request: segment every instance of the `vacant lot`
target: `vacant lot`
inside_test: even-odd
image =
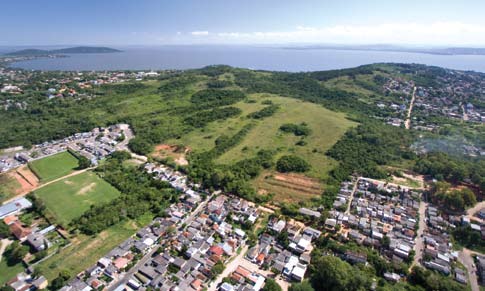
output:
[[[13,197],[14,197],[17,192],[21,187],[20,183],[18,182],[12,173],[4,173],[0,175],[0,203]]]
[[[265,172],[253,182],[254,186],[258,189],[260,194],[274,193],[277,197],[276,201],[280,203],[283,202],[292,202],[307,201],[313,198],[318,198],[322,193],[323,189],[319,180],[312,178],[310,178],[300,174],[290,173],[286,174]]]
[[[311,164],[312,168],[307,174],[308,176],[319,179],[325,178],[329,170],[335,166],[336,162],[325,155],[325,152],[335,144],[342,136],[349,127],[357,124],[345,118],[345,114],[335,112],[327,109],[319,105],[289,98],[272,96],[261,99],[268,99],[281,106],[280,108],[274,115],[260,121],[256,125],[241,143],[227,152],[218,159],[218,162],[230,164],[241,159],[254,156],[260,149],[271,149],[277,151],[277,157],[287,154],[295,154],[303,158]],[[303,122],[306,123],[313,133],[303,139],[307,143],[301,147],[295,144],[302,139],[290,133],[284,133],[279,130],[280,126],[285,123],[290,123],[299,124]]]
[[[83,214],[91,205],[103,203],[110,201],[119,196],[119,192],[115,188],[92,172],[88,171],[81,174],[64,179],[39,189],[35,193],[38,197],[44,201],[49,212],[58,222],[65,226],[72,220]]]
[[[64,176],[70,173],[75,170],[78,165],[78,160],[72,155],[66,151],[48,157],[33,161],[29,164],[32,171],[40,178],[41,182],[45,182],[53,180]]]

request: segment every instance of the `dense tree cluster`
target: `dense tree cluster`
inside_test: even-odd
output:
[[[232,85],[233,84],[229,81],[223,80],[211,80],[207,82],[207,87],[213,89],[219,89],[227,87]]]
[[[95,234],[121,221],[126,218],[134,219],[148,212],[158,215],[162,215],[165,209],[171,202],[175,201],[176,192],[171,188],[169,184],[154,179],[143,170],[131,167],[127,168],[123,167],[123,162],[129,155],[116,153],[109,158],[102,167],[97,168],[98,174],[121,192],[121,197],[104,204],[93,206],[80,217],[72,222],[72,226],[77,228],[85,234]]]
[[[229,118],[234,117],[241,114],[241,109],[234,107],[223,107],[219,108],[215,108],[210,110],[202,111],[196,113],[192,115],[187,117],[184,121],[188,124],[194,127],[198,128],[202,128],[210,122],[218,120],[223,120]]]
[[[451,189],[451,184],[444,182],[438,182],[434,183],[429,192],[431,200],[436,204],[442,206],[445,210],[453,212],[463,212],[466,208],[473,207],[477,202],[475,195],[471,190],[467,188],[457,189]]]
[[[249,119],[250,118],[257,119],[261,119],[272,116],[275,112],[276,113],[280,106],[272,104],[274,105],[270,105],[258,111],[248,114]]]
[[[284,132],[288,133],[292,133],[296,136],[306,136],[310,135],[311,131],[311,130],[307,124],[306,123],[296,124],[291,123],[287,123],[282,125],[281,125],[279,129]]]
[[[221,106],[233,104],[245,98],[245,94],[243,92],[236,90],[225,90],[211,89],[202,90],[197,92],[191,96],[191,102],[195,104],[202,104],[207,103],[213,106]]]
[[[444,180],[453,183],[457,183],[466,180],[468,180],[479,186],[482,191],[485,191],[485,159],[469,159],[454,157],[442,152],[433,152],[419,157],[413,169],[417,172],[425,175],[429,175],[438,180]]]
[[[309,170],[310,168],[310,164],[306,161],[300,157],[295,155],[285,155],[278,159],[276,166],[277,171],[282,172],[305,172]]]
[[[485,240],[483,240],[480,231],[472,230],[470,226],[461,226],[456,228],[451,232],[455,240],[461,245],[465,247],[482,253],[485,252]]]

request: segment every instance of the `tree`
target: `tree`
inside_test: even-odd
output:
[[[57,277],[52,281],[50,290],[57,290],[62,288],[70,278],[71,276],[68,270],[61,270],[59,273],[58,277]]]
[[[10,236],[10,231],[8,225],[2,220],[0,220],[0,238],[4,238]]]
[[[0,291],[15,291],[15,289],[8,285],[7,285],[0,287]]]
[[[290,286],[288,290],[289,291],[315,291],[311,285],[308,281],[304,281],[300,283],[295,283]]]
[[[25,256],[28,252],[28,247],[20,244],[18,241],[14,241],[10,246],[8,250],[5,254],[7,258],[8,262],[8,264],[13,265],[18,263],[22,261]]]
[[[309,170],[310,168],[310,164],[309,164],[303,159],[297,156],[293,155],[286,155],[284,156],[283,156],[277,161],[276,168],[279,172],[305,172]]]
[[[267,278],[264,287],[261,289],[264,291],[282,291],[282,289],[279,285],[275,280],[271,278]]]
[[[91,161],[87,158],[81,155],[79,155],[77,156],[78,160],[78,165],[77,169],[85,169],[91,166]]]
[[[215,278],[215,277],[223,272],[225,268],[224,264],[220,261],[219,261],[212,267],[211,272],[212,277]]]
[[[317,258],[312,266],[311,283],[315,290],[327,290],[331,291],[350,290],[369,290],[370,286],[370,281],[367,275],[362,273],[360,270],[353,267],[349,264],[334,256],[323,256]]]

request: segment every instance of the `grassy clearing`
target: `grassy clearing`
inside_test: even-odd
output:
[[[0,262],[0,286],[2,286],[8,281],[14,277],[15,275],[24,270],[24,266],[20,263],[21,264],[16,264],[12,266],[7,265],[6,258],[2,256],[2,260]]]
[[[0,175],[0,203],[13,197],[14,197],[17,191],[21,186],[19,182],[13,177],[7,173],[5,173]]]
[[[33,161],[29,165],[31,169],[39,178],[43,182],[47,182],[64,176],[69,174],[74,171],[77,166],[78,168],[78,159],[66,151],[48,157]]]
[[[119,192],[115,188],[92,172],[88,171],[78,175],[64,179],[55,183],[39,189],[35,193],[38,197],[44,201],[48,210],[58,222],[65,226],[73,219],[84,213],[91,205],[103,203],[110,201],[119,196]]]
[[[234,134],[247,124],[252,121],[245,116],[248,114],[266,107],[259,102],[261,98],[249,98],[251,99],[258,100],[258,103],[253,103],[239,102],[233,106],[242,110],[240,117],[232,118],[227,119],[227,120],[211,122],[205,127],[200,129],[196,129],[183,136],[179,139],[172,139],[167,141],[166,144],[174,145],[173,144],[188,146],[193,152],[208,150],[214,147],[214,142],[216,138],[224,134],[230,136]],[[260,94],[263,96],[271,96],[267,94]]]
[[[79,235],[71,240],[72,244],[38,265],[40,271],[50,282],[56,277],[61,270],[68,270],[72,276],[96,263],[99,259],[120,243],[135,233],[138,228],[143,227],[136,222],[130,220],[113,226],[95,236],[91,236]]]
[[[303,158],[311,164],[312,168],[306,175],[315,178],[322,179],[326,177],[329,170],[335,166],[336,162],[325,155],[326,151],[339,140],[348,128],[357,124],[346,119],[344,114],[331,111],[319,105],[294,99],[275,96],[267,97],[263,99],[269,99],[281,107],[274,115],[260,121],[256,125],[241,143],[227,152],[218,159],[219,163],[229,164],[247,157],[254,156],[260,149],[272,149],[278,151],[277,157],[287,154],[295,154]],[[308,137],[304,138],[306,145],[300,146],[295,145],[301,138],[291,134],[280,132],[279,127],[285,123],[293,123],[298,124],[303,122],[307,123],[312,132]],[[262,99],[259,95],[253,95],[252,98]]]

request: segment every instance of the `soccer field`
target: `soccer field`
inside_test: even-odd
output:
[[[89,171],[56,182],[52,184],[39,189],[35,191],[35,195],[44,201],[49,213],[61,224],[65,227],[75,218],[80,216],[93,205],[109,202],[119,196],[120,192],[93,172]]]
[[[42,182],[47,182],[64,176],[74,171],[77,166],[78,168],[78,159],[66,151],[48,157],[33,161],[29,165],[30,169],[37,175]]]

